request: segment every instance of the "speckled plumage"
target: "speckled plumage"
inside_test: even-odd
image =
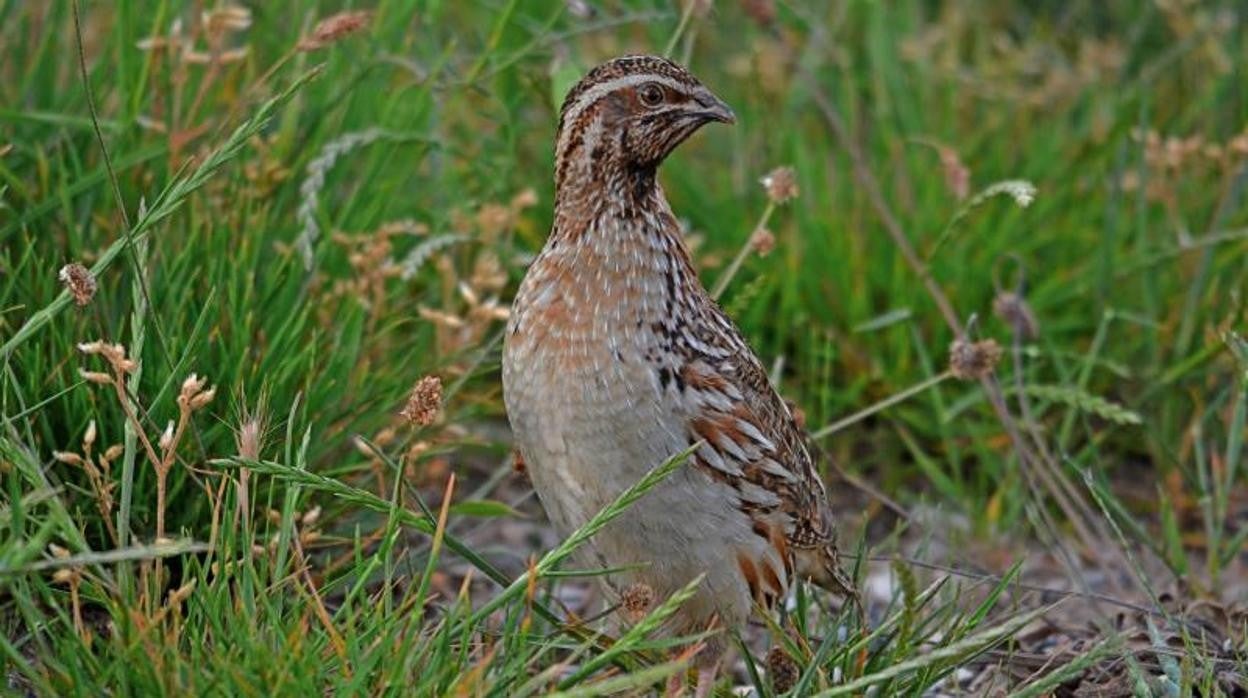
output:
[[[696,596],[680,611],[674,632],[700,631],[717,622],[731,626],[744,622],[756,602],[768,608],[784,596],[799,576],[847,592],[837,567],[832,522],[824,491],[794,416],[770,383],[758,359],[697,278],[676,221],[654,172],[673,149],[707,121],[733,121],[732,112],[683,68],[663,58],[635,56],[616,59],[594,69],[569,94],[562,108],[556,156],[556,218],[548,243],[527,272],[516,298],[504,346],[503,375],[506,406],[519,449],[547,514],[564,535],[577,528],[655,466],[694,443],[703,442],[691,461],[590,540],[587,552],[590,562],[613,567],[641,564],[639,569],[610,577],[608,587],[616,592],[641,581],[662,599],[704,572],[706,577]]]

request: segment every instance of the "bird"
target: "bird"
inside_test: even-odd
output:
[[[839,567],[834,520],[804,432],[741,333],[700,282],[679,224],[657,179],[658,168],[677,147],[707,123],[735,124],[734,110],[682,66],[664,57],[628,54],[595,66],[569,91],[560,110],[554,158],[554,212],[551,232],[520,283],[505,330],[502,363],[503,399],[516,446],[546,514],[561,535],[569,535],[655,467],[693,447],[685,463],[595,535],[583,546],[581,559],[612,572],[604,577],[606,595],[617,600],[636,587],[663,599],[704,574],[692,597],[669,620],[670,632],[681,634],[740,627],[756,609],[775,609],[799,579],[854,597],[853,585]],[[697,694],[708,695],[730,641],[714,632],[697,656]]]

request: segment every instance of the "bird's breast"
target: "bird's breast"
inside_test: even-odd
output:
[[[518,294],[505,341],[503,363],[504,394],[509,418],[535,485],[553,519],[565,528],[574,528],[659,463],[685,446],[687,438],[659,380],[660,351],[654,328],[665,312],[668,289],[661,262],[649,263],[641,253],[630,259],[616,260],[592,250],[547,250],[530,268]]]

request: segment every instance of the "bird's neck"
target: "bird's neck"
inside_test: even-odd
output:
[[[613,160],[603,160],[598,167],[579,167],[562,171],[556,186],[554,228],[551,235],[559,238],[559,243],[590,243],[609,246],[630,244],[637,241],[628,238],[679,234],[663,190],[657,181],[655,168],[620,163]]]
[[[680,227],[652,170],[648,172],[622,172],[601,182],[582,180],[558,188],[553,229],[542,255],[544,265],[562,270],[555,278],[575,293],[589,292],[606,305],[638,303],[645,307],[647,316],[666,307],[675,294],[685,295],[699,285]],[[626,294],[602,293],[605,289],[634,289]]]

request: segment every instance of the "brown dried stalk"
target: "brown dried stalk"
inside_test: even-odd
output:
[[[147,435],[126,390],[126,377],[138,369],[138,363],[126,356],[126,348],[119,344],[109,344],[99,340],[78,345],[79,351],[85,354],[102,356],[108,364],[109,372],[80,371],[80,375],[90,383],[112,386],[125,415],[140,440],[157,476],[157,506],[156,541],[165,539],[165,521],[167,478],[176,459],[178,446],[191,422],[191,415],[211,402],[215,396],[216,388],[205,388],[207,381],[192,373],[183,383],[178,397],[179,417],[176,428],[172,420],[158,441],[159,453]]]

